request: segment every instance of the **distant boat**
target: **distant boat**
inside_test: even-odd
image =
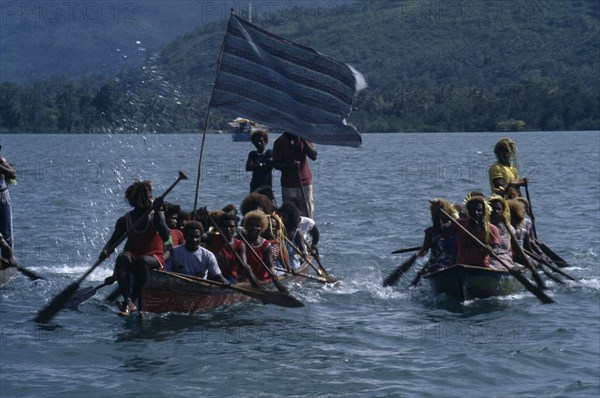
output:
[[[250,141],[252,132],[259,130],[263,130],[268,131],[267,127],[245,118],[238,117],[234,120],[228,123],[232,128],[231,132],[233,141],[236,142]]]

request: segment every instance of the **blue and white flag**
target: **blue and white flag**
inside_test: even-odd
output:
[[[275,129],[289,132],[319,144],[350,146],[358,147],[361,143],[361,136],[353,126],[345,122],[351,111],[354,95],[367,86],[364,77],[350,66],[319,53],[311,48],[294,43],[272,34],[232,14],[229,21],[214,88],[209,107],[232,110],[238,115],[261,123]]]

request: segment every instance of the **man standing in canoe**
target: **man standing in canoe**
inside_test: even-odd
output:
[[[301,211],[301,214],[309,218],[313,218],[314,206],[312,183],[312,177],[307,158],[316,161],[318,152],[314,149],[314,145],[299,137],[290,133],[286,132],[275,140],[273,148],[273,167],[281,172],[282,202],[289,201],[294,202]]]
[[[508,138],[502,138],[494,145],[494,151],[497,161],[488,170],[491,189],[491,193],[510,199],[522,196],[519,190],[519,187],[527,184],[527,178],[520,180],[518,167],[517,156],[516,143],[512,140]]]
[[[151,181],[147,180],[143,181],[138,180],[128,187],[125,193],[125,198],[133,209],[118,219],[111,237],[100,254],[100,260],[103,260],[111,254],[106,251],[110,247],[129,230],[148,209],[152,208],[146,220],[142,220],[140,226],[131,230],[128,234],[124,249],[117,257],[114,271],[114,275],[117,279],[124,301],[120,305],[120,311],[118,315],[125,317],[136,309],[135,302],[141,298],[141,291],[148,278],[149,270],[161,268],[164,264],[163,253],[163,243],[170,238],[170,230],[166,224],[164,216],[160,209],[162,205],[162,198],[153,201]]]

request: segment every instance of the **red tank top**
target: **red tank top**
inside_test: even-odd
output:
[[[221,272],[226,279],[230,279],[239,280],[239,268],[240,266],[237,257],[231,249],[227,246],[220,235],[212,235],[206,246],[206,248],[212,252],[215,256]],[[243,243],[235,238],[231,246],[237,252]]]
[[[262,263],[264,263],[265,251],[269,245],[270,241],[264,238],[262,243],[258,245],[251,245],[253,250],[258,255],[258,259],[251,249],[247,249],[247,261],[257,279],[262,280],[266,280],[270,279],[270,275],[265,268]],[[267,253],[267,256],[271,254],[270,249]]]
[[[153,223],[153,212],[151,212],[145,224],[138,228],[130,231],[127,236],[127,241],[124,250],[131,254],[135,260],[145,255],[156,257],[161,265],[164,265],[163,250],[163,241]],[[126,225],[128,231],[134,223],[131,218],[131,212],[126,213]]]

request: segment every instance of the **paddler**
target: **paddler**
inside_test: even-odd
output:
[[[111,247],[151,206],[152,210],[139,227],[134,229],[128,234],[124,249],[118,256],[115,264],[114,275],[117,279],[123,298],[123,302],[119,304],[119,316],[125,317],[137,309],[141,310],[141,292],[143,287],[148,279],[150,269],[158,269],[164,266],[163,245],[170,237],[170,232],[161,209],[163,202],[162,198],[152,201],[152,186],[149,180],[142,181],[138,180],[127,188],[124,199],[134,208],[118,219],[113,232],[100,255],[100,261],[112,254],[107,252],[107,248]],[[139,300],[137,307],[135,303]]]
[[[185,240],[185,244],[175,247],[165,265],[165,270],[180,273],[206,278],[218,281],[228,285],[230,284],[223,276],[213,253],[199,245],[205,230],[199,221],[188,221],[184,226],[183,233]]]
[[[468,195],[465,200],[465,206],[467,214],[466,218],[460,218],[456,221],[461,225],[481,242],[482,242],[495,251],[498,248],[500,243],[500,236],[497,228],[489,222],[491,209],[484,197],[477,195],[476,196]],[[456,243],[457,251],[456,263],[459,264],[484,267],[490,267],[490,257],[487,251],[469,236],[463,229],[456,227],[453,222],[444,232],[448,232],[452,231],[456,233]]]

